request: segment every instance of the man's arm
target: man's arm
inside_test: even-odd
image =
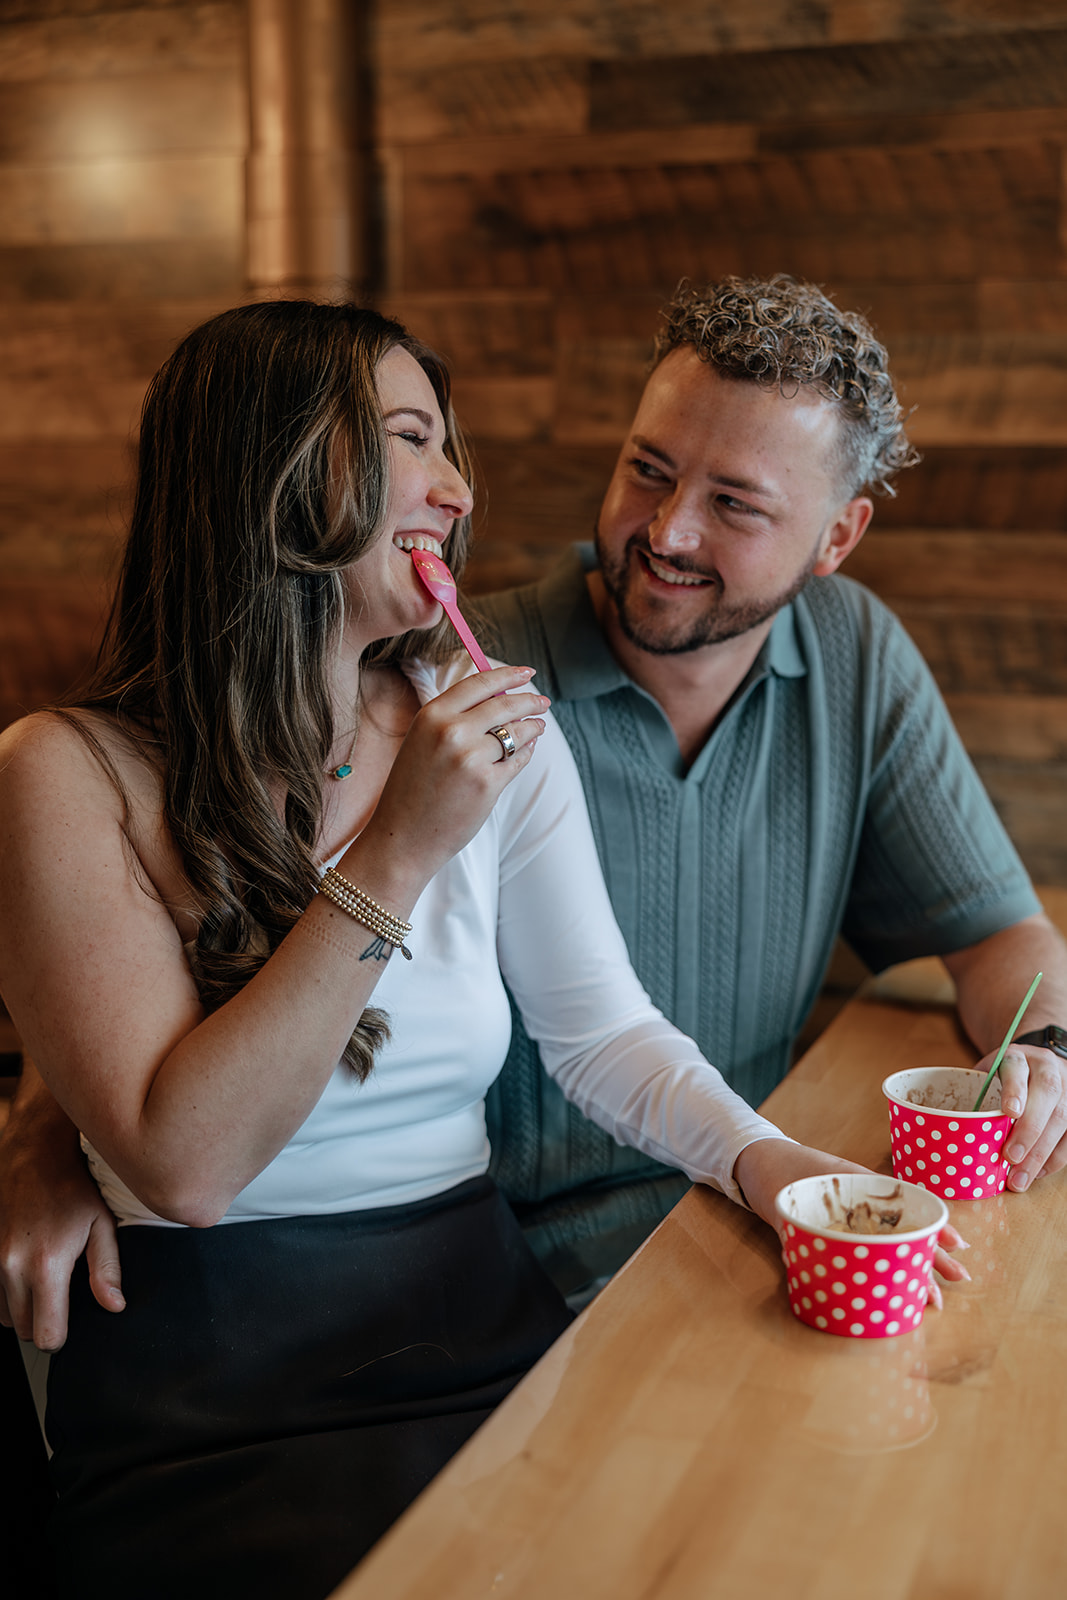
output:
[[[117,1239],[114,1220],[87,1170],[75,1128],[46,1087],[28,1060],[0,1147],[0,1321],[45,1351],[59,1348],[66,1339],[70,1277],[79,1255],[86,1254],[93,1294],[104,1310],[121,1311],[126,1303],[121,1292]]]
[[[1052,1022],[1067,1027],[1067,944],[1046,916],[1038,914],[943,958],[956,985],[959,1014],[968,1034],[988,1060],[983,1065],[988,1068],[1010,1022],[1038,970],[1044,975],[1018,1031],[1029,1032]],[[1007,1054],[1000,1070],[1003,1109],[1020,1116],[1005,1152],[1013,1166],[1007,1187],[1021,1192],[1037,1178],[1067,1166],[1067,1060],[1040,1047],[1017,1045]]]

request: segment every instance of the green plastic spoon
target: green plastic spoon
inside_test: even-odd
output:
[[[1039,971],[1033,980],[1025,997],[1009,1027],[988,1074],[984,1081],[973,1108],[973,1112],[978,1112],[1009,1045],[1028,1006],[1044,974]]]

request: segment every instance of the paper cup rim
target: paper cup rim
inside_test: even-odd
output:
[[[1000,1107],[982,1109],[977,1111],[943,1107],[926,1107],[907,1100],[891,1090],[889,1086],[895,1080],[913,1072],[948,1072],[970,1076],[979,1088],[986,1075],[975,1069],[960,1067],[916,1067],[901,1069],[884,1079],[881,1086],[884,1097],[890,1102],[917,1114],[928,1114],[940,1117],[986,1119],[1004,1118],[1010,1121],[1016,1120]]]
[[[881,1234],[859,1234],[846,1229],[837,1229],[827,1225],[806,1222],[786,1213],[781,1199],[790,1189],[805,1183],[843,1177],[861,1177],[861,1174],[814,1174],[784,1186],[775,1196],[775,1212],[783,1223],[790,1223],[814,1235],[867,1244],[873,1241],[888,1244],[925,1240],[933,1232],[939,1233],[949,1220],[948,1206],[938,1194],[917,1184],[885,1174],[871,1174],[876,1178],[920,1196],[923,1204],[931,1201],[940,1209],[940,1218],[924,1225],[920,1228]]]

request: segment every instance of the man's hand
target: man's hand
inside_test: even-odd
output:
[[[66,1339],[70,1277],[79,1255],[86,1253],[93,1295],[104,1310],[121,1311],[125,1304],[121,1290],[117,1236],[113,1217],[87,1170],[75,1130],[28,1062],[22,1083],[0,1146],[0,1321],[43,1350],[57,1350]]]
[[[992,1064],[993,1055],[1036,971],[1044,973],[1019,1030],[1029,1032],[1050,1023],[1067,1026],[1067,947],[1058,931],[1044,915],[1027,919],[943,959],[956,984],[959,1016],[978,1048],[987,1053],[978,1066],[985,1073]],[[1012,1045],[1000,1067],[1002,1109],[1019,1118],[1008,1139],[1004,1154],[1013,1165],[1006,1184],[1010,1190],[1023,1191],[1041,1176],[1061,1170],[1067,1163],[1067,1062],[1052,1052],[1036,1046]]]
[[[999,1069],[1002,1109],[1018,1119],[1008,1138],[1004,1152],[1012,1167],[1007,1180],[1008,1188],[1021,1193],[1037,1178],[1062,1169],[1067,1162],[1067,1061],[1045,1048],[1017,1044],[1009,1048]],[[993,1063],[994,1051],[977,1064],[980,1071],[986,1074]]]

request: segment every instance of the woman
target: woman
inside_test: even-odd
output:
[[[357,308],[282,301],[229,311],[192,333],[156,377],[144,407],[137,498],[109,635],[94,681],[78,705],[15,725],[0,747],[0,987],[30,1056],[82,1134],[92,1173],[121,1223],[126,1312],[108,1319],[76,1281],[68,1340],[50,1374],[48,1426],[60,1499],[56,1541],[62,1581],[73,1594],[326,1594],[569,1320],[488,1179],[482,1098],[505,1054],[509,1025],[501,967],[549,1066],[570,1096],[613,1133],[772,1215],[774,1192],[793,1177],[847,1164],[789,1143],[727,1090],[716,1072],[651,1007],[632,974],[606,899],[573,765],[523,667],[472,674],[415,575],[407,551],[422,544],[463,568],[472,499],[443,367],[396,324]]]

